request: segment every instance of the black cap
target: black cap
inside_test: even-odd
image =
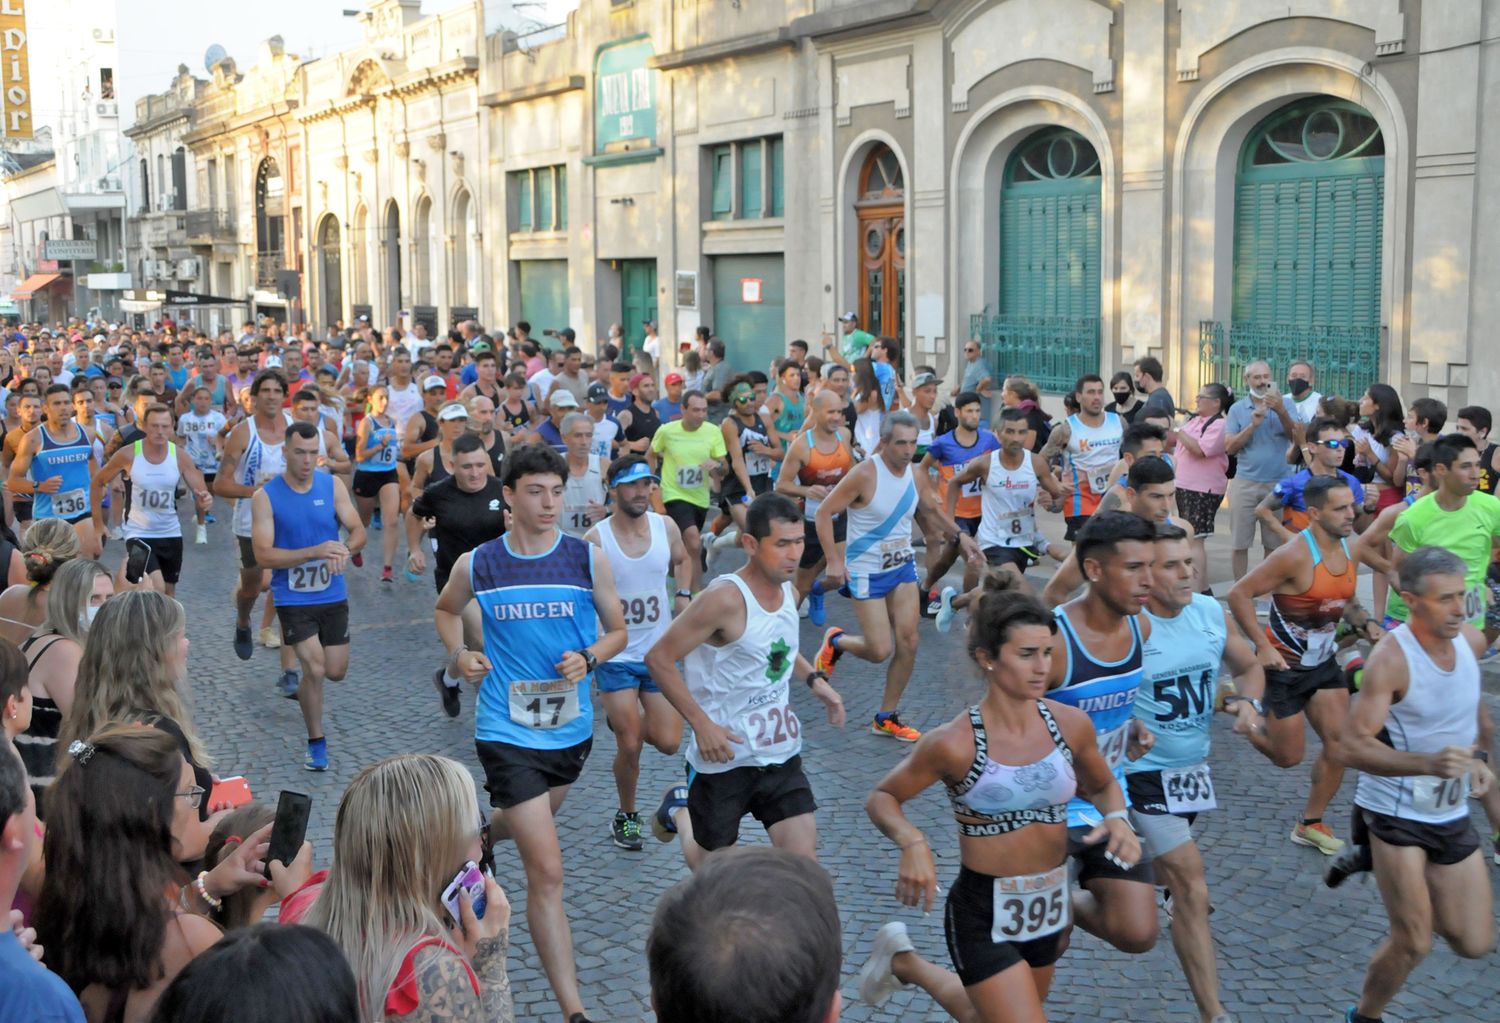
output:
[[[609,393],[607,388],[603,384],[595,383],[588,387],[586,398],[588,402],[602,404],[609,402]]]

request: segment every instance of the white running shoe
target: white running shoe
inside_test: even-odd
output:
[[[935,626],[939,632],[946,633],[950,631],[955,613],[952,602],[958,591],[955,587],[948,586],[943,588],[940,596],[939,605],[935,615]]]
[[[861,1001],[866,1004],[878,1006],[905,985],[896,978],[892,970],[892,960],[896,954],[915,951],[904,922],[893,921],[882,926],[875,937],[869,958],[859,972],[859,993]]]
[[[716,549],[720,550],[729,549],[737,546],[740,533],[738,527],[731,526],[726,529],[724,533],[715,537],[712,546]]]
[[[196,525],[195,539],[195,543],[199,545],[205,545],[208,541],[206,528],[205,524],[200,523]]]
[[[265,627],[260,630],[260,641],[262,646],[267,649],[277,649],[282,645],[280,633],[278,629],[274,627]]]

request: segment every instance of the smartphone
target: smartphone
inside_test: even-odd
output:
[[[284,790],[279,795],[277,811],[265,861],[265,877],[270,878],[269,864],[275,859],[285,864],[290,864],[300,850],[303,843],[310,814],[311,799],[307,794]]]
[[[253,796],[251,788],[243,775],[220,779],[214,783],[210,799],[211,806],[227,805],[234,808],[242,807],[252,801]]]
[[[460,893],[465,891],[469,896],[475,917],[482,919],[487,905],[485,890],[485,877],[476,863],[471,860],[464,865],[445,889],[442,896],[442,902],[453,920],[457,922],[461,920]]]
[[[137,538],[131,538],[126,541],[127,555],[125,574],[127,581],[134,585],[139,583],[146,573],[152,551],[149,545]]]

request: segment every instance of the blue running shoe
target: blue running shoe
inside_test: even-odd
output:
[[[316,772],[325,772],[328,768],[328,761],[326,737],[308,741],[308,751],[304,763],[305,770]]]
[[[371,529],[376,530],[380,530],[383,528],[383,524],[381,512],[377,509],[373,514],[370,526]]]
[[[300,683],[298,671],[288,670],[282,673],[276,684],[277,692],[282,696],[289,699],[297,699]]]
[[[688,789],[686,785],[678,784],[670,787],[666,792],[662,802],[652,817],[652,832],[659,841],[668,842],[678,833],[673,815],[678,810],[687,807]]]
[[[825,597],[821,580],[817,580],[813,584],[808,596],[808,620],[816,626],[823,627],[826,623]]]
[[[215,516],[211,513],[205,513],[205,524],[213,524],[217,521]]]

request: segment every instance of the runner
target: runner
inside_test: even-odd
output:
[[[773,846],[815,859],[817,854],[816,801],[802,765],[802,726],[791,704],[789,681],[803,678],[835,727],[844,726],[844,705],[825,674],[812,668],[800,653],[796,592],[790,584],[803,548],[802,518],[795,504],[782,494],[765,494],[752,501],[740,543],[749,560],[739,571],[720,577],[690,602],[646,654],[646,667],[668,701],[693,727],[687,750],[687,784],[670,787],[653,819],[653,833],[663,842],[680,835],[684,860],[694,870],[708,853],[737,844],[743,815],[752,814],[765,828]]]
[[[589,543],[561,533],[554,524],[562,509],[567,467],[562,458],[543,446],[523,445],[509,455],[503,493],[513,518],[510,531],[459,557],[435,608],[436,625],[449,655],[449,671],[480,687],[476,712],[476,747],[493,809],[492,838],[513,838],[527,875],[529,931],[562,1013],[572,1023],[588,1023],[578,989],[571,933],[563,902],[563,859],[553,816],[581,772],[592,745],[593,711],[586,687],[591,671],[626,648],[627,635],[610,564]],[[469,650],[463,641],[462,611],[476,598],[483,613],[483,652]]]
[[[720,490],[719,507],[732,518],[735,526],[743,533],[748,507],[754,498],[771,489],[781,450],[772,439],[760,416],[756,414],[752,386],[742,376],[731,383],[729,394],[731,413],[720,426],[728,456],[728,469]],[[800,425],[800,404],[797,417]]]
[[[1303,497],[1304,488],[1314,476],[1340,478],[1350,487],[1356,511],[1355,531],[1360,532],[1370,523],[1365,505],[1374,506],[1373,494],[1367,503],[1365,489],[1358,479],[1341,468],[1350,443],[1346,431],[1336,420],[1318,417],[1306,427],[1304,449],[1307,467],[1277,482],[1256,508],[1256,514],[1265,526],[1281,538],[1282,543],[1290,542],[1298,531],[1307,528],[1309,516]]]
[[[1089,717],[1075,708],[1046,698],[1049,656],[1057,631],[1056,619],[1030,595],[1006,591],[1014,578],[995,575],[971,618],[968,650],[986,684],[981,702],[926,735],[907,758],[885,776],[865,804],[871,820],[902,851],[895,896],[904,905],[930,911],[939,888],[930,840],[906,815],[902,807],[941,780],[958,824],[960,869],[947,898],[944,930],[956,974],[925,960],[916,951],[902,922],[887,923],[876,935],[870,958],[860,972],[860,997],[867,1004],[878,1005],[905,984],[921,986],[955,1019],[1002,1023],[1045,1021],[1043,1006],[1070,933],[1068,805],[1083,794],[1101,821],[1084,838],[1097,857],[1130,870],[1140,854],[1121,786],[1100,751]]]
[[[463,389],[458,396],[459,400],[466,401],[475,396],[484,396],[497,406],[503,401],[510,406],[513,390],[510,395],[502,395],[502,389],[498,380],[499,364],[497,356],[493,351],[487,349],[475,353],[473,360],[476,373],[475,381]],[[525,379],[522,375],[521,398],[521,407],[511,410],[518,415],[525,412],[525,420],[515,425],[524,427],[530,420],[529,408],[531,404],[524,399]],[[506,387],[511,388],[511,381],[507,378]]]
[[[611,565],[629,638],[626,648],[616,658],[600,665],[594,676],[617,747],[613,768],[619,803],[610,828],[614,845],[634,852],[642,849],[642,828],[636,802],[642,745],[646,740],[666,756],[675,754],[682,740],[683,720],[662,694],[645,664],[646,654],[668,626],[673,616],[684,611],[691,593],[681,588],[669,604],[666,579],[690,577],[690,565],[677,525],[669,518],[649,510],[653,488],[659,481],[643,456],[625,456],[609,466],[613,513],[588,531],[585,539],[600,546]]]
[[[560,427],[564,417],[579,411],[578,401],[569,390],[562,389],[552,394],[551,399],[545,406],[548,416],[540,420],[533,431],[527,436],[526,443],[543,444],[550,447],[561,455],[566,455],[567,445],[563,440]]]
[[[609,513],[604,478],[606,460],[599,458],[593,450],[594,422],[588,415],[574,412],[563,418],[562,432],[567,449],[566,460],[568,471],[564,492],[562,518],[559,527],[568,535],[583,538],[593,525],[603,520]]]
[[[1451,551],[1430,546],[1409,552],[1399,566],[1401,598],[1409,619],[1376,644],[1365,670],[1360,698],[1351,711],[1344,747],[1346,762],[1359,771],[1355,793],[1356,811],[1369,830],[1374,869],[1392,931],[1370,961],[1359,1002],[1346,1011],[1347,1023],[1377,1023],[1414,968],[1427,956],[1435,935],[1442,935],[1456,956],[1477,960],[1490,954],[1496,943],[1492,888],[1468,816],[1467,796],[1486,793],[1495,783],[1486,751],[1475,749],[1481,723],[1487,724],[1476,657],[1486,648],[1482,634],[1470,622],[1471,565]]]
[[[420,454],[415,461],[411,489],[414,494],[420,494],[425,487],[441,481],[451,476],[454,443],[468,432],[469,424],[469,412],[462,402],[456,400],[444,404],[436,414],[439,430],[438,443]],[[415,550],[414,542],[419,546],[421,524],[408,515],[407,530],[409,550]],[[415,532],[419,541],[411,540]]]
[[[240,660],[249,660],[254,649],[250,626],[250,617],[256,598],[269,584],[265,570],[257,563],[252,542],[251,498],[261,486],[286,470],[283,448],[287,424],[282,412],[286,381],[279,370],[271,369],[258,372],[248,389],[253,413],[232,430],[226,441],[221,464],[234,467],[228,472],[220,472],[215,479],[214,492],[217,496],[238,499],[233,513],[233,530],[238,542],[241,567],[239,583],[234,595],[236,619],[233,647]]]
[[[775,389],[771,392],[759,413],[763,421],[769,444],[776,452],[772,459],[772,474],[779,472],[779,463],[789,446],[802,431],[807,412],[803,366],[790,359],[781,359],[775,363]],[[731,391],[731,412],[737,411]]]
[[[1233,1023],[1219,998],[1216,951],[1209,925],[1210,905],[1203,858],[1190,832],[1197,815],[1218,808],[1218,797],[1208,760],[1219,673],[1226,667],[1233,676],[1235,731],[1248,736],[1264,728],[1260,707],[1265,678],[1252,646],[1230,625],[1228,616],[1216,599],[1194,592],[1194,543],[1184,530],[1170,525],[1158,525],[1150,595],[1146,611],[1151,637],[1143,646],[1142,685],[1134,704],[1134,718],[1155,736],[1151,750],[1124,765],[1133,824],[1168,901],[1173,945],[1204,1023]]]
[[[707,519],[711,476],[720,469],[727,454],[724,433],[707,422],[708,403],[702,391],[685,391],[682,400],[683,418],[664,424],[653,437],[650,449],[658,462],[664,511],[678,526],[691,563],[691,573],[686,588],[696,594],[703,586],[703,550],[701,532]]]
[[[393,582],[393,566],[399,535],[398,525],[401,489],[398,468],[400,428],[396,420],[388,413],[389,393],[385,385],[377,385],[369,389],[364,414],[356,434],[353,492],[362,521],[368,529],[378,509],[383,533],[381,582]],[[359,568],[363,560],[356,552],[352,563]]]
[[[223,431],[228,423],[222,411],[212,408],[210,389],[200,387],[191,397],[192,409],[178,419],[177,434],[187,451],[196,469],[202,474],[207,486],[212,488],[221,463],[224,446]],[[206,509],[195,509],[196,517],[195,544],[207,544],[206,525],[214,520]]]
[[[853,637],[837,626],[827,629],[813,665],[830,676],[843,653],[877,664],[890,658],[880,708],[872,720],[871,732],[914,743],[922,733],[900,721],[897,707],[910,679],[915,661],[920,605],[911,539],[914,518],[920,517],[925,533],[963,544],[967,557],[980,557],[977,543],[937,509],[931,493],[914,479],[911,467],[918,429],[915,417],[900,411],[888,413],[881,424],[877,454],[852,469],[817,507],[816,527],[820,542],[828,555],[825,577],[853,599],[861,634]],[[847,560],[836,544],[834,518],[848,509]]]
[[[480,439],[491,464],[491,473],[498,478],[503,474],[503,463],[507,448],[521,442],[525,433],[506,434],[496,428],[496,409],[489,399],[480,395],[468,400],[466,404],[469,414],[471,428]]]
[[[66,384],[53,384],[46,389],[44,397],[45,420],[23,438],[10,467],[6,488],[13,493],[33,495],[33,519],[60,518],[70,523],[78,533],[84,557],[98,558],[102,551],[101,542],[94,532],[90,510],[90,482],[96,463],[92,437],[72,420],[73,410],[70,390]]]
[[[1052,429],[1040,453],[1044,462],[1050,465],[1054,457],[1065,454],[1072,495],[1067,502],[1065,516],[1067,527],[1065,539],[1072,540],[1087,518],[1097,510],[1101,498],[1106,491],[1110,472],[1118,459],[1125,424],[1118,414],[1104,410],[1106,388],[1102,377],[1091,373],[1079,377],[1074,391],[1080,406],[1079,411]]]
[[[352,464],[337,434],[330,428],[320,402],[320,394],[316,388],[304,387],[291,397],[290,421],[299,421],[307,423],[319,431],[319,450],[315,467],[328,472],[337,478],[347,476],[352,470]]]
[[[1335,855],[1345,845],[1322,819],[1343,778],[1341,734],[1348,715],[1349,695],[1337,656],[1336,631],[1341,620],[1373,639],[1379,635],[1379,625],[1355,601],[1357,567],[1346,539],[1352,534],[1355,515],[1353,493],[1342,477],[1317,476],[1309,480],[1301,493],[1309,514],[1308,527],[1239,580],[1228,594],[1227,603],[1241,629],[1250,637],[1266,673],[1267,736],[1252,738],[1252,743],[1281,768],[1299,765],[1305,749],[1304,713],[1324,747],[1312,770],[1311,784],[1303,813],[1288,837],[1296,844],[1310,846],[1327,855]],[[1270,594],[1273,604],[1266,626],[1258,626],[1254,600]]]
[[[442,377],[434,374],[425,377],[422,383],[423,406],[409,419],[403,432],[400,454],[409,476],[413,474],[417,457],[437,445],[440,433],[437,420],[437,413],[447,400],[447,385]]]
[[[1049,673],[1050,698],[1084,711],[1091,719],[1105,762],[1123,787],[1125,760],[1149,751],[1154,741],[1151,733],[1131,716],[1142,676],[1143,645],[1151,638],[1151,623],[1138,621],[1149,597],[1156,526],[1140,516],[1123,512],[1109,512],[1093,516],[1076,537],[1075,558],[1088,583],[1083,595],[1053,610],[1059,629],[1053,640]],[[1097,808],[1075,797],[1068,805],[1069,853],[1077,862],[1076,876],[1081,888],[1072,893],[1072,911],[1077,924],[1127,954],[1147,951],[1155,945],[1158,930],[1150,859],[1133,863],[1112,859],[1090,840],[1101,821]]]
[[[16,412],[19,425],[6,432],[4,443],[4,460],[7,477],[22,442],[40,424],[42,417],[42,402],[39,396],[31,394],[22,394],[17,403]],[[7,492],[10,497],[11,511],[17,532],[22,534],[33,519],[33,499],[30,493],[11,490],[7,485]]]
[[[1127,509],[1125,505],[1125,491],[1128,486],[1129,469],[1138,458],[1155,456],[1162,458],[1175,469],[1175,463],[1166,453],[1166,443],[1167,431],[1158,425],[1137,422],[1125,428],[1119,450],[1119,458],[1111,469],[1096,512]]]
[[[807,600],[808,620],[820,627],[826,623],[823,572],[827,562],[827,552],[820,541],[815,519],[821,503],[854,467],[856,460],[851,433],[844,415],[845,399],[833,391],[823,390],[812,396],[808,421],[811,428],[799,435],[787,450],[775,486],[776,491],[802,500],[804,509],[804,545],[795,582],[800,598]],[[833,549],[841,555],[846,536],[847,516],[840,513],[832,518]]]
[[[348,493],[329,473],[316,469],[322,438],[320,428],[298,420],[285,427],[283,473],[266,482],[251,498],[252,546],[257,564],[271,570],[271,586],[285,643],[295,649],[302,675],[296,694],[308,733],[305,769],[319,772],[328,770],[327,742],[323,730],[324,680],[338,682],[346,676],[349,660],[349,613],[344,569],[352,553],[363,547],[367,535]],[[347,540],[340,540],[340,526],[348,533]]]
[[[212,506],[212,496],[205,480],[184,449],[171,442],[173,427],[171,408],[161,403],[147,409],[144,424],[147,438],[117,452],[94,476],[90,486],[93,529],[102,541],[110,536],[104,520],[104,501],[113,480],[126,473],[127,484],[123,524],[126,541],[142,541],[150,551],[143,572],[170,596],[175,594],[183,563],[183,535],[177,508],[177,490],[185,482],[200,513]],[[126,566],[131,559],[127,542],[127,556],[118,574],[117,589],[123,589],[122,579],[136,584],[140,578],[130,579]]]
[[[950,511],[959,527],[973,537],[977,534],[982,513],[982,481],[976,479],[959,488],[956,500],[950,500],[948,496],[954,475],[973,460],[1000,447],[1000,441],[990,430],[981,426],[982,399],[976,392],[966,391],[957,395],[952,406],[958,422],[952,430],[936,437],[921,461],[919,472],[939,476],[937,498]],[[928,570],[921,589],[925,595],[923,616],[934,617],[940,604],[938,585],[957,560],[959,553],[957,543],[928,547]],[[979,566],[965,564],[964,591],[972,590],[978,581]]]
[[[519,443],[531,429],[531,425],[537,418],[535,406],[528,398],[525,375],[521,373],[511,373],[505,380],[506,390],[503,402],[497,404],[491,401],[501,425],[500,430],[508,441]]]
[[[630,387],[632,402],[621,415],[624,427],[621,443],[621,452],[645,455],[649,451],[652,438],[661,425],[661,421],[653,406],[657,393],[655,380],[647,374],[639,373],[631,378]]]
[[[387,392],[389,414],[394,423],[398,439],[404,436],[407,424],[423,406],[422,392],[413,376],[413,368],[410,352],[403,347],[397,347],[391,354],[388,364],[385,388]]]

